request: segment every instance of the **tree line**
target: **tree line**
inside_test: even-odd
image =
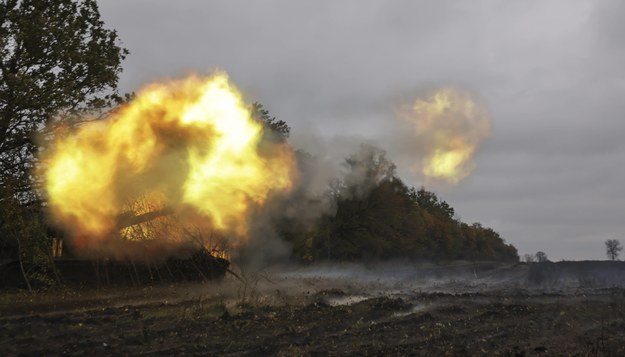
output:
[[[477,260],[519,261],[517,249],[504,241],[497,232],[478,223],[468,224],[456,219],[454,209],[445,201],[438,198],[436,194],[423,188],[408,187],[396,174],[395,165],[387,159],[384,150],[364,145],[360,152],[347,158],[344,163],[348,171],[344,179],[329,188],[323,201],[333,206],[332,213],[322,215],[313,225],[296,217],[282,219],[278,224],[278,231],[293,246],[293,256],[303,261],[336,260],[356,260],[365,259],[380,260],[398,258],[439,260],[454,260],[458,259]],[[310,154],[299,152],[297,156],[300,166],[310,165],[310,161],[316,159]],[[361,176],[356,184],[350,179],[350,175]],[[294,195],[297,200],[298,191]]]

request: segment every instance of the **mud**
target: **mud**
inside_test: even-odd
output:
[[[229,277],[220,283],[168,285],[131,289],[111,289],[92,291],[58,291],[34,295],[23,292],[5,292],[0,307],[0,355],[82,355],[89,353],[104,355],[347,355],[509,355],[516,356],[553,355],[625,355],[625,289],[620,286],[568,286],[560,284],[538,287],[528,280],[529,266],[494,266],[482,269],[469,265],[448,267],[385,265],[375,266],[343,265],[295,268],[251,273],[241,272],[242,281]]]

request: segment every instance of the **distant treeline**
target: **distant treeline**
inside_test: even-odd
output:
[[[478,223],[466,224],[457,219],[453,207],[422,187],[418,189],[406,186],[395,172],[395,165],[386,159],[384,150],[364,146],[362,151],[348,158],[345,163],[348,172],[344,179],[338,180],[325,197],[316,199],[331,204],[330,212],[320,216],[314,224],[296,217],[282,220],[279,225],[280,234],[293,245],[293,256],[304,261],[335,260],[358,260],[363,259],[380,260],[396,258],[439,260],[452,260],[456,259],[475,260],[519,261],[517,249],[503,240],[497,232]],[[307,153],[298,152],[298,159],[301,171],[306,175],[306,170],[315,167],[315,158]],[[292,199],[300,202],[306,199],[302,188]]]

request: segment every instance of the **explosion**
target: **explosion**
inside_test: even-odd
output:
[[[178,240],[189,225],[207,227],[214,232],[244,239],[248,231],[249,218],[255,207],[261,207],[272,194],[288,192],[292,187],[296,169],[292,149],[286,144],[263,140],[263,125],[253,118],[241,95],[231,83],[225,73],[217,73],[207,78],[192,76],[182,80],[150,85],[138,93],[133,101],[119,108],[105,120],[92,121],[63,136],[54,138],[51,146],[42,156],[38,176],[42,179],[48,198],[48,207],[54,218],[74,234],[78,246],[92,246],[120,234],[130,239],[165,236]],[[152,224],[134,224],[131,218],[151,215]]]
[[[425,99],[417,98],[412,106],[403,110],[400,115],[413,124],[419,145],[424,155],[422,159],[414,164],[412,169],[427,179],[441,181],[456,184],[470,173],[474,167],[472,160],[473,155],[479,143],[490,134],[490,119],[487,109],[479,104],[468,92],[452,88],[447,88],[435,92]]]

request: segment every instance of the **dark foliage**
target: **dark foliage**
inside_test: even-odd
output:
[[[29,286],[29,280],[51,281],[49,272],[54,270],[51,264],[51,241],[41,211],[42,203],[32,174],[37,164],[37,154],[57,129],[70,127],[78,123],[88,113],[95,118],[123,100],[117,93],[116,88],[122,62],[128,51],[118,45],[117,32],[105,28],[95,0],[0,0],[0,256],[18,258],[22,275]]]
[[[115,91],[122,62],[128,51],[118,46],[118,38],[115,31],[106,29],[100,18],[96,0],[1,0],[0,5],[0,187],[11,185],[14,192],[23,196],[22,201],[33,199],[27,195],[32,192],[29,175],[34,166],[34,160],[38,147],[35,137],[44,133],[56,119],[63,118],[65,126],[69,118],[85,112],[103,109],[123,100]]]
[[[518,261],[517,249],[505,243],[497,232],[478,223],[469,225],[454,218],[454,210],[450,205],[422,187],[418,190],[408,187],[395,175],[394,165],[386,159],[383,151],[369,149],[366,155],[358,154],[347,159],[347,167],[351,170],[342,184],[328,193],[334,200],[337,213],[322,216],[315,225],[303,225],[295,218],[281,222],[281,232],[293,245],[294,255],[303,260],[343,260],[404,258],[446,260],[458,259],[483,260]],[[360,181],[347,184],[352,174],[362,177]],[[310,156],[298,156],[309,160]]]
[[[56,259],[54,265],[60,278],[64,284],[76,287],[96,287],[106,285],[149,285],[168,282],[191,281],[199,281],[223,278],[229,265],[229,261],[212,256],[208,250],[199,247],[182,256],[171,256],[164,260],[121,261],[105,259],[100,260],[94,259]],[[0,288],[7,287],[14,287],[23,288],[27,283],[22,276],[18,261],[11,261],[4,265],[0,265]]]
[[[264,133],[265,138],[272,141],[283,142],[287,140],[290,134],[291,129],[284,120],[278,120],[274,117],[270,115],[268,110],[264,108],[262,104],[256,102],[253,103],[251,108],[252,118],[260,122],[265,130]]]

